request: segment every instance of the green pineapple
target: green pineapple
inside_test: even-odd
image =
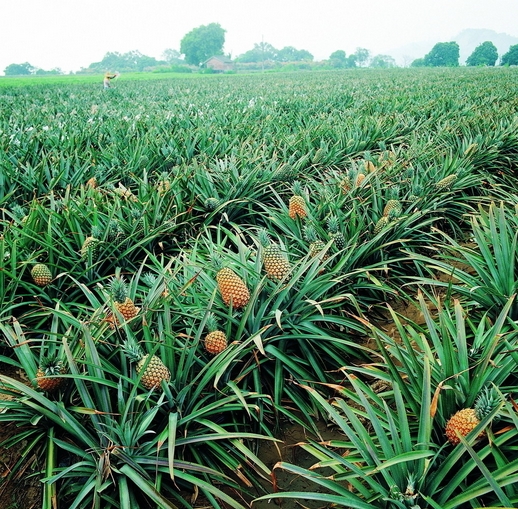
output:
[[[213,211],[219,206],[220,202],[217,198],[213,197],[209,197],[205,200],[204,204],[205,208],[209,211]]]
[[[118,220],[116,219],[111,219],[108,224],[107,231],[107,239],[109,242],[113,242],[120,239],[124,234],[124,231],[121,226]]]
[[[328,232],[330,236],[334,241],[337,249],[341,250],[346,247],[346,242],[345,238],[343,234],[339,229],[339,225],[338,218],[333,215],[328,218],[327,222],[327,226]]]
[[[452,174],[442,179],[435,184],[435,187],[439,190],[447,190],[451,189],[457,178],[457,174]]]
[[[101,230],[99,226],[94,225],[91,231],[91,235],[86,238],[82,245],[80,253],[82,259],[88,259],[91,255],[91,260],[95,262],[97,259],[101,242]]]
[[[141,383],[146,389],[151,390],[160,387],[162,381],[169,382],[171,375],[170,371],[165,365],[159,357],[155,355],[145,354],[133,338],[126,340],[122,348],[125,354],[131,362],[135,363],[135,367],[137,375],[141,375]]]
[[[309,250],[308,250],[310,257],[314,257],[318,255],[322,252],[325,247],[325,243],[318,238],[316,231],[313,225],[307,225],[304,227],[303,234],[305,239],[309,244]],[[326,260],[328,257],[327,253],[323,256],[322,261]]]
[[[283,280],[289,275],[291,268],[287,255],[280,248],[277,244],[271,242],[271,240],[268,234],[265,230],[259,231],[259,240],[263,248],[262,260],[264,268],[268,277],[274,280]]]
[[[389,223],[389,218],[386,216],[382,216],[377,222],[374,227],[374,235],[376,235],[380,233]]]

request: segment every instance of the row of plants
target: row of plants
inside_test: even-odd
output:
[[[274,497],[330,503],[345,507],[512,507],[516,502],[516,408],[512,398],[516,380],[517,198],[518,137],[512,112],[516,99],[507,89],[514,70],[396,70],[385,73],[325,73],[309,76],[230,76],[198,80],[130,82],[104,94],[86,85],[20,87],[1,90],[8,106],[0,115],[1,172],[0,201],[1,361],[22,371],[22,379],[0,374],[0,390],[6,397],[0,419],[14,430],[4,446],[21,448],[20,462],[10,467],[10,481],[31,471],[42,478],[42,508],[215,507],[246,507]],[[259,455],[261,441],[278,441],[284,422],[299,423],[314,438],[301,446],[317,460],[310,471],[286,462],[268,466]],[[401,302],[412,302],[423,311],[424,324],[412,323],[392,311],[397,337],[387,334],[379,321]],[[305,494],[277,490],[276,474],[279,468],[321,486]],[[317,420],[327,420],[343,432],[344,440],[327,443],[320,439]]]

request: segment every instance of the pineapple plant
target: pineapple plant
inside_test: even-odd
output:
[[[302,186],[299,181],[294,181],[292,186],[292,190],[293,194],[289,200],[289,218],[295,219],[298,217],[303,219],[307,216],[306,203],[303,195]]]
[[[122,347],[125,354],[131,362],[135,363],[135,368],[137,375],[141,376],[141,383],[146,389],[151,390],[160,386],[162,381],[168,382],[171,377],[170,371],[160,358],[156,355],[146,354],[133,338],[129,338],[124,343]]]
[[[227,346],[227,337],[223,331],[219,330],[217,321],[214,315],[211,312],[208,317],[206,325],[209,332],[204,339],[204,348],[209,354],[216,355],[222,352]]]
[[[127,285],[123,277],[116,276],[111,279],[110,288],[115,307],[126,321],[130,321],[138,315],[140,308],[136,307],[132,299],[127,296]],[[119,322],[116,317],[114,317],[115,324]]]
[[[485,388],[478,397],[473,408],[465,408],[458,411],[446,422],[445,433],[448,440],[452,445],[457,445],[460,441],[458,434],[462,436],[465,436],[475,429],[482,420],[491,413],[501,404],[502,400],[499,394],[493,389]],[[485,435],[482,431],[477,438],[481,438]]]
[[[456,174],[452,174],[438,181],[435,185],[436,189],[441,190],[449,190],[457,179],[457,175]]]
[[[67,373],[67,369],[57,357],[56,355],[51,355],[43,358],[38,367],[36,374],[36,385],[42,390],[48,392],[53,392],[65,386],[67,382],[67,379],[59,376]]]
[[[336,246],[340,251],[346,247],[346,241],[343,233],[339,229],[338,218],[333,215],[328,218],[327,223],[327,227],[329,235],[334,241]]]
[[[269,278],[275,280],[282,280],[287,277],[291,269],[291,267],[287,256],[280,248],[277,244],[271,242],[271,240],[268,234],[265,230],[259,231],[259,241],[263,247],[262,260],[264,269]]]
[[[38,263],[32,267],[31,271],[31,275],[33,280],[35,284],[41,287],[44,287],[50,284],[52,280],[52,274],[48,266],[42,263]]]
[[[241,277],[236,274],[233,270],[228,267],[223,267],[221,259],[218,257],[214,257],[214,262],[217,269],[216,280],[222,298],[225,304],[231,306],[235,309],[239,309],[245,306],[249,301],[250,297],[250,293],[245,283]]]
[[[91,256],[92,262],[96,260],[99,252],[101,232],[101,229],[97,226],[94,225],[92,228],[91,235],[86,238],[82,245],[80,252],[82,259],[88,259],[91,252]]]

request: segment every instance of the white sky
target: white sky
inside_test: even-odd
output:
[[[214,22],[226,30],[224,51],[235,57],[247,51],[263,40],[278,49],[287,46],[308,50],[318,60],[327,59],[333,51],[340,49],[350,55],[359,47],[368,48],[372,54],[390,54],[390,50],[414,42],[448,42],[465,28],[484,28],[518,37],[518,0],[242,0],[0,0],[0,75],[8,64],[29,62],[33,66],[47,70],[59,67],[65,72],[77,70],[101,59],[109,51],[125,52],[135,50],[158,59],[166,48],[179,50],[182,37],[194,28]]]

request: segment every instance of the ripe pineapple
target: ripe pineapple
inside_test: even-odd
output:
[[[88,259],[90,252],[92,261],[96,261],[99,252],[101,231],[97,225],[92,227],[91,235],[86,238],[82,245],[80,253],[82,259]]]
[[[129,321],[137,316],[141,308],[136,307],[132,299],[127,296],[127,286],[123,277],[113,277],[110,283],[110,288],[116,309],[123,317],[127,321]],[[119,323],[116,317],[115,318],[115,323]]]
[[[362,173],[358,173],[356,177],[356,187],[358,187],[362,184],[366,177],[366,175]]]
[[[160,196],[164,196],[170,189],[171,187],[171,183],[169,179],[169,176],[167,172],[162,172],[159,177],[159,179],[157,183],[157,191]]]
[[[35,284],[41,287],[44,287],[51,283],[52,279],[52,274],[50,270],[47,265],[40,263],[34,265],[31,271],[31,275]]]
[[[226,305],[232,305],[235,310],[246,306],[250,298],[250,293],[243,279],[236,274],[233,270],[227,267],[222,267],[222,263],[220,259],[216,257],[214,261],[218,269],[216,276],[217,284],[223,300]]]
[[[227,338],[224,332],[218,329],[218,324],[215,316],[211,313],[207,320],[207,327],[209,331],[204,340],[204,346],[206,351],[212,355],[216,355],[222,352],[227,346]]]
[[[306,204],[303,195],[302,187],[299,181],[294,181],[292,187],[293,196],[289,200],[289,217],[293,219],[298,218],[305,218],[307,215]]]
[[[132,339],[128,339],[123,346],[123,350],[130,361],[136,364],[135,368],[138,376],[142,371],[141,382],[146,389],[151,390],[160,386],[162,381],[169,382],[171,375],[170,371],[165,365],[159,357],[155,355],[145,354],[137,343]]]
[[[339,229],[338,217],[334,216],[330,216],[327,221],[327,226],[330,237],[334,239],[336,247],[340,250],[344,249],[346,246],[346,242],[345,238],[343,234]]]
[[[446,190],[450,189],[456,180],[457,179],[457,175],[456,174],[452,174],[442,179],[435,184],[435,187],[439,190]]]
[[[501,397],[493,390],[486,388],[479,396],[476,401],[474,408],[466,408],[458,411],[449,419],[446,425],[445,433],[449,442],[453,445],[457,445],[460,441],[457,432],[462,436],[465,436],[475,429],[478,423],[495,410],[501,403]],[[477,438],[484,437],[484,432],[481,432]]]
[[[264,249],[262,257],[263,265],[267,275],[271,279],[278,280],[282,280],[287,277],[291,269],[288,258],[284,252],[282,252],[278,245],[271,242],[268,233],[263,229],[259,234],[259,240]]]
[[[60,388],[64,387],[67,383],[67,379],[60,376],[68,372],[67,370],[63,365],[61,361],[55,355],[46,357],[41,361],[36,374],[36,382],[39,388],[47,392],[53,392]]]

